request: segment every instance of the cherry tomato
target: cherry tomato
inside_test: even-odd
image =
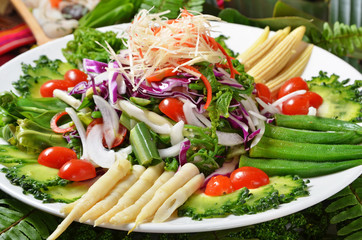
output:
[[[51,6],[54,8],[58,8],[60,3],[62,0],[50,0]]]
[[[64,80],[69,81],[70,85],[74,87],[76,85],[81,82],[86,81],[87,81],[87,74],[78,69],[71,69],[66,72],[64,76]]]
[[[160,102],[159,107],[160,111],[173,120],[177,122],[181,121],[182,119],[186,124],[186,119],[183,110],[183,102],[178,99],[174,98],[165,98]]]
[[[48,167],[55,168],[59,169],[60,168],[67,162],[72,159],[77,158],[77,154],[71,149],[64,147],[54,146],[56,147],[50,147],[42,151],[38,157],[38,163]]]
[[[121,145],[125,138],[127,133],[127,128],[125,127],[121,124],[119,124],[119,128],[118,133],[111,147],[112,148],[114,148],[120,145]],[[103,119],[101,118],[95,118],[87,127],[86,133],[88,136],[88,134],[95,125],[99,124],[103,124]],[[108,148],[107,144],[104,138],[103,139],[103,146],[106,148]]]
[[[310,106],[315,108],[318,109],[323,102],[323,98],[318,94],[314,92],[307,92],[304,94],[309,100],[309,104]]]
[[[288,80],[283,84],[278,93],[278,98],[280,98],[288,94],[298,90],[304,90],[308,91],[309,89],[307,83],[300,77],[296,77]]]
[[[69,82],[64,80],[49,80],[42,85],[40,89],[40,93],[42,97],[53,97],[53,92],[55,89],[66,90],[70,87]]]
[[[58,175],[60,178],[65,179],[72,181],[82,181],[94,178],[96,175],[96,171],[94,166],[88,161],[80,159],[72,159],[64,164],[59,170]]]
[[[238,168],[231,173],[230,178],[232,185],[235,190],[245,187],[249,189],[254,189],[267,184],[269,183],[269,178],[267,174],[263,171],[257,168],[248,166]]]
[[[308,97],[307,97],[303,95],[297,95],[283,102],[282,107],[282,113],[286,115],[304,115],[308,114],[310,105]]]
[[[272,96],[269,88],[264,84],[260,83],[256,83],[255,86],[257,97],[259,97],[263,102],[268,103],[272,103]]]
[[[211,196],[219,196],[224,195],[230,193],[232,193],[234,190],[230,180],[228,177],[222,175],[218,175],[213,177],[212,177],[206,185],[205,194]]]

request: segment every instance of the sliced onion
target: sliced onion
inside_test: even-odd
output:
[[[184,123],[182,120],[178,122],[171,128],[170,137],[172,146],[173,145],[174,145],[181,142],[184,138],[183,133]]]
[[[186,121],[188,124],[200,127],[205,127],[205,125],[196,117],[194,109],[197,106],[187,99],[184,100],[183,110],[186,120]]]
[[[114,68],[114,63],[112,62],[111,61],[108,65],[108,82],[109,94],[109,98],[112,104],[116,104],[115,103],[117,100],[118,86],[117,79],[119,74]]]
[[[179,143],[172,146],[168,148],[162,149],[158,149],[159,154],[161,158],[174,157],[179,155],[181,149],[181,145],[183,142],[184,141],[179,142]],[[186,140],[185,138],[184,140]]]
[[[89,160],[94,163],[103,168],[110,168],[113,164],[115,162],[116,156],[115,152],[112,150],[108,150],[104,148],[103,143],[103,129],[105,124],[97,124],[93,126],[93,127],[90,131],[87,136],[86,143],[88,155],[88,160]]]
[[[264,121],[260,121],[259,125],[258,126],[260,130],[260,132],[256,135],[251,144],[250,147],[251,148],[258,144],[258,143],[264,134],[265,130],[265,123]]]
[[[104,99],[98,95],[94,95],[93,98],[102,115],[103,121],[103,129],[104,135],[107,145],[107,146],[111,147],[117,135],[119,128],[119,118],[117,113],[113,107]]]
[[[235,133],[230,133],[226,132],[216,131],[216,133],[218,137],[218,144],[226,146],[232,146],[239,145],[243,143],[244,143],[244,141],[242,137],[239,134]]]
[[[271,104],[272,106],[276,107],[280,105],[285,101],[291,98],[292,97],[306,93],[306,90],[297,90],[297,91],[290,93],[280,98]]]
[[[65,110],[69,115],[73,122],[79,134],[82,144],[83,151],[82,156],[82,158],[87,159],[88,157],[86,141],[86,132],[84,127],[77,114],[73,108],[65,108]]]

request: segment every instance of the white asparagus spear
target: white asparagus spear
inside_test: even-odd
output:
[[[88,220],[94,220],[98,218],[98,217],[102,215],[114,206],[127,190],[138,180],[141,175],[145,170],[145,167],[144,167],[140,165],[134,165],[132,168],[132,172],[123,179],[120,180],[117,184],[105,198],[94,205],[93,207],[83,214],[79,220],[80,223],[84,222]]]
[[[134,204],[119,212],[110,219],[110,223],[117,225],[118,224],[122,224],[129,223],[134,221],[141,210],[152,198],[159,187],[160,187],[172,177],[174,176],[175,172],[171,171],[166,171],[162,173],[162,174],[156,181],[153,186],[142,195]]]
[[[119,200],[116,205],[115,205],[108,211],[95,220],[94,225],[95,227],[103,223],[109,222],[110,219],[117,213],[133,204],[136,200],[140,198],[140,196],[152,186],[156,180],[161,174],[163,172],[164,164],[163,162],[154,166],[148,167],[133,186],[131,186],[123,196]]]
[[[158,223],[163,222],[169,218],[176,209],[186,202],[187,199],[196,191],[201,187],[205,179],[204,175],[202,173],[195,176],[190,180],[182,187],[180,188],[169,197],[161,206],[156,212],[152,222],[154,222]]]
[[[151,200],[144,206],[139,214],[136,219],[134,227],[129,231],[131,231],[141,223],[147,219],[153,216],[157,210],[164,202],[168,197],[172,195],[175,191],[181,187],[188,181],[193,177],[199,173],[198,168],[194,164],[190,163],[186,163],[186,164],[182,166],[180,170],[168,181],[158,189]]]
[[[59,224],[57,228],[47,239],[50,240],[55,239],[60,236],[73,221],[77,219],[97,202],[106,196],[118,181],[127,175],[131,169],[131,165],[129,161],[125,159],[117,159],[116,161],[107,172],[94,183],[89,189],[80,199],[78,203],[72,210],[68,216]]]

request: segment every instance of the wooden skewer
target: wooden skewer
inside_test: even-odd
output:
[[[52,40],[52,39],[47,36],[44,32],[42,28],[29,10],[28,8],[22,0],[10,0],[15,8],[16,8],[18,12],[22,17],[31,30],[36,40],[38,45],[41,45]]]

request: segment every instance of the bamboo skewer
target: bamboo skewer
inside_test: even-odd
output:
[[[44,32],[42,28],[29,10],[25,4],[22,0],[10,0],[13,5],[31,30],[35,38],[38,45],[41,45],[52,40],[52,39],[47,36]]]

